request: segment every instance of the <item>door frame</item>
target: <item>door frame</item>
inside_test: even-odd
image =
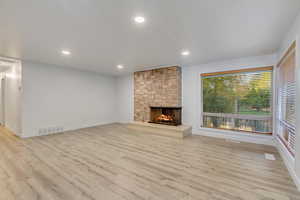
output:
[[[5,80],[5,76],[2,75],[1,78],[1,106],[0,104],[1,108],[1,113],[0,111],[1,119],[0,124],[3,126],[5,126],[5,90],[6,84],[5,86],[6,81]]]

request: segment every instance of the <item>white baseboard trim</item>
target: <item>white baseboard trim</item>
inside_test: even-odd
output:
[[[276,147],[278,150],[283,160],[286,167],[287,167],[288,171],[294,182],[298,190],[300,191],[300,179],[297,175],[295,171],[295,162],[294,158],[293,158],[285,147],[283,143],[277,138],[275,139],[276,143]]]
[[[270,135],[256,135],[250,134],[246,132],[238,132],[225,130],[221,130],[209,128],[200,128],[196,130],[191,131],[193,135],[199,135],[213,137],[225,139],[237,140],[238,141],[251,143],[268,145],[275,146],[274,137]]]

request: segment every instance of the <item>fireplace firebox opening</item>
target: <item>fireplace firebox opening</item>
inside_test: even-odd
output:
[[[150,123],[155,123],[160,124],[171,125],[176,126],[181,125],[181,112],[182,108],[180,107],[152,107],[151,105],[150,110]]]

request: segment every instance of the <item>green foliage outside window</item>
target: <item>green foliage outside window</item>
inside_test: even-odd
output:
[[[272,89],[271,82],[272,72],[271,71],[267,72],[261,72],[229,75],[212,77],[203,78],[202,82],[203,94],[203,111],[210,113],[225,113],[248,114],[260,115],[263,114],[270,114],[271,91]]]

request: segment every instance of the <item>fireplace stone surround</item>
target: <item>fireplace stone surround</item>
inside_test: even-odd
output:
[[[134,120],[140,122],[146,122],[153,121],[151,118],[151,108],[158,107],[181,107],[182,102],[181,101],[182,77],[181,68],[177,66],[168,67],[150,70],[144,71],[135,72],[134,75]],[[181,123],[181,111],[180,113],[180,125]]]

